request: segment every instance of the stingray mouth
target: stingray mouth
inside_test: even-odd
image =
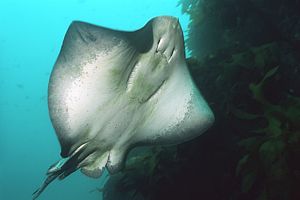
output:
[[[165,54],[160,51],[160,50],[156,52],[154,48],[152,51],[145,54],[138,58],[136,62],[133,64],[130,70],[127,75],[126,89],[126,93],[129,95],[130,99],[136,99],[139,103],[143,103],[148,101],[158,95],[170,74],[171,72],[171,65],[169,63],[170,58],[168,59]],[[175,49],[175,48],[172,48],[171,57],[172,59]]]
[[[159,93],[160,93],[162,89],[165,84],[166,80],[163,80],[161,84],[153,91],[154,92],[150,94],[148,98],[145,99],[145,102],[150,101],[153,99],[155,99],[155,97],[157,97]]]
[[[150,62],[146,62],[146,64],[140,63],[134,64],[128,76],[127,81],[126,88],[126,92],[131,99],[136,99],[139,103],[143,103],[155,98],[159,94],[162,89],[163,85],[165,85],[168,75],[169,71],[168,69],[168,65],[165,59],[161,59],[161,55],[150,58]]]
[[[129,74],[127,79],[126,92],[130,92],[132,89],[134,83],[134,79],[136,78],[138,70],[140,67],[140,66],[137,61],[133,66]]]

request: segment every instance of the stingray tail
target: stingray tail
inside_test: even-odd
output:
[[[86,148],[81,148],[74,152],[69,158],[65,158],[57,162],[50,166],[46,174],[47,176],[46,180],[43,182],[42,186],[35,191],[32,195],[33,200],[37,199],[50,183],[57,179],[61,180],[65,178],[74,172],[79,168],[79,163],[86,157],[81,155],[83,151]]]
[[[33,200],[37,199],[40,195],[51,182],[57,178],[60,174],[56,173],[55,174],[49,175],[48,176],[40,188],[39,188],[32,194],[32,198]]]

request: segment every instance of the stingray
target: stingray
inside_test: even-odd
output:
[[[48,89],[48,104],[51,121],[61,146],[61,160],[53,164],[47,171],[47,177],[43,185],[32,195],[35,200],[54,179],[63,179],[77,170],[90,177],[99,178],[106,167],[110,174],[118,172],[123,168],[127,153],[133,148],[140,145],[163,145],[178,144],[197,137],[209,128],[214,121],[213,113],[195,85],[187,68],[183,35],[178,19],[170,16],[160,16],[152,19],[142,28],[133,32],[115,30],[78,21],[72,22],[66,33],[61,50],[51,74]]]

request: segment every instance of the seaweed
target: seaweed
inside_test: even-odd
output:
[[[202,0],[196,1],[182,0],[181,4],[184,12],[190,15],[192,19],[189,32],[188,46],[194,57],[191,70],[196,82],[214,107],[218,119],[230,125],[223,127],[223,132],[236,139],[232,144],[237,144],[240,152],[240,158],[236,166],[237,187],[233,188],[231,196],[223,197],[228,199],[300,199],[298,188],[300,184],[299,173],[300,168],[298,162],[300,156],[299,125],[300,121],[299,68],[300,55],[298,33],[300,15],[295,11],[295,7],[299,7],[300,1],[292,1],[288,2],[276,1],[261,0],[251,1],[234,1]],[[252,27],[255,31],[249,31],[248,27]],[[219,34],[209,34],[212,30]],[[214,84],[208,85],[208,83],[214,80]],[[201,11],[201,18],[196,14]],[[204,73],[206,77],[199,77]],[[222,122],[214,126],[221,126]],[[208,37],[204,43],[204,37]]]
[[[250,192],[253,185],[260,177],[262,184],[262,190],[259,199],[295,199],[294,195],[297,196],[296,191],[293,191],[293,184],[300,184],[299,178],[295,178],[297,173],[299,173],[299,169],[292,169],[295,164],[295,160],[291,160],[290,156],[296,152],[300,153],[300,129],[299,125],[300,119],[300,98],[288,95],[286,101],[277,106],[268,101],[264,94],[264,89],[267,82],[275,76],[279,67],[275,67],[267,72],[261,81],[257,83],[251,83],[249,86],[255,100],[262,104],[263,114],[259,115],[255,115],[255,117],[263,117],[267,121],[266,126],[252,131],[256,133],[261,133],[261,136],[254,136],[240,141],[240,145],[246,149],[247,153],[239,162],[237,169],[237,174],[242,176],[242,192]],[[235,115],[238,117],[248,121],[240,115]],[[247,112],[243,114],[249,115]]]
[[[157,191],[159,191],[160,182],[164,181],[169,179],[174,170],[167,170],[168,159],[172,159],[176,160],[176,147],[147,147],[143,148],[138,148],[130,153],[126,163],[126,167],[119,173],[111,176],[107,183],[105,185],[103,192],[104,198],[113,199],[120,199],[141,200],[156,199]]]

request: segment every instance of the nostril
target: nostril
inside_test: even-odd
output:
[[[170,58],[170,60],[175,52],[175,48],[174,46],[171,52]]]
[[[156,49],[156,53],[158,53],[159,47],[161,41],[161,37],[158,41]]]

